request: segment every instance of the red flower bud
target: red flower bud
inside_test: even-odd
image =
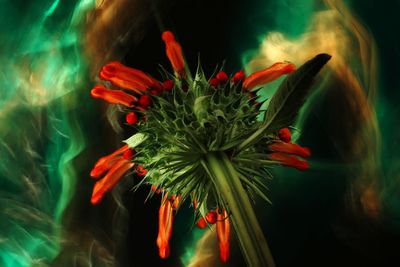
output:
[[[217,220],[217,212],[215,211],[211,211],[206,214],[206,219],[209,224],[215,224]]]
[[[161,193],[161,190],[156,187],[158,186],[152,185],[151,188],[151,190],[157,194]]]
[[[242,70],[238,72],[234,74],[234,75],[231,80],[232,80],[232,81],[235,85],[240,83],[241,82],[245,79],[245,74],[243,70]]]
[[[142,166],[137,166],[136,170],[135,170],[137,174],[139,177],[143,177],[147,174],[147,170]]]
[[[141,95],[138,101],[138,103],[141,107],[146,108],[151,105],[152,101],[151,97],[147,95]]]
[[[164,90],[165,90],[169,91],[173,89],[174,85],[174,82],[171,80],[167,80],[163,82],[163,86]]]
[[[288,128],[283,128],[279,130],[278,135],[279,139],[282,140],[282,141],[287,143],[291,141],[291,134]]]
[[[196,224],[198,228],[203,229],[207,226],[207,222],[206,221],[202,216]]]
[[[227,74],[223,71],[219,71],[221,72],[217,73],[216,77],[221,83],[222,84],[226,83],[228,79],[228,78]]]
[[[221,81],[216,78],[212,78],[209,82],[210,85],[214,87],[218,87],[218,86],[220,82]]]
[[[128,113],[125,117],[125,119],[127,123],[132,125],[137,123],[138,121],[138,117],[136,113],[132,112]]]

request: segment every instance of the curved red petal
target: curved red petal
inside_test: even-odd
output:
[[[183,56],[181,45],[176,41],[174,36],[172,32],[168,31],[164,31],[162,35],[162,40],[165,42],[166,46],[166,53],[169,60],[175,72],[182,76],[184,75],[185,62]]]
[[[112,153],[99,159],[91,171],[90,176],[94,178],[98,178],[112,167],[114,163],[120,159],[120,157],[119,156],[129,149],[129,145],[125,145],[123,146]]]
[[[226,211],[224,209],[222,213],[218,213],[216,225],[217,235],[219,243],[219,246],[220,258],[222,262],[227,262],[229,258],[230,252],[230,243],[229,245],[230,237],[230,223],[228,215]]]
[[[94,98],[99,98],[104,100],[112,104],[120,104],[129,107],[133,107],[135,102],[137,102],[137,98],[120,90],[111,90],[101,85],[96,85],[91,91],[91,96]]]
[[[247,77],[244,81],[243,85],[243,89],[248,90],[253,89],[254,87],[262,85],[277,79],[281,76],[292,72],[296,69],[295,65],[291,63],[282,62],[278,62],[267,68],[256,72]]]
[[[116,62],[111,62],[104,66],[100,72],[99,77],[110,82],[117,86],[135,91],[135,92],[140,93],[152,87],[159,89],[163,88],[162,87],[161,83],[155,79],[150,75],[136,69],[128,67],[124,65],[119,62],[115,61]]]
[[[159,228],[157,240],[157,245],[159,249],[159,254],[161,258],[167,258],[169,255],[169,241],[172,235],[173,218],[173,210],[171,202],[167,199],[167,195],[165,195],[161,203],[159,211]]]
[[[121,157],[121,159],[114,164],[114,165],[108,172],[104,178],[96,182],[96,183],[93,190],[92,195],[91,201],[94,205],[99,203],[102,198],[104,194],[111,190],[119,181],[122,177],[129,169],[133,167],[134,164],[128,161],[127,161]]]
[[[295,168],[302,171],[306,170],[310,167],[309,166],[308,162],[300,159],[295,156],[291,156],[283,153],[274,152],[276,153],[273,153],[269,154],[269,158],[272,160],[277,162],[282,165],[290,167]]]
[[[311,152],[309,148],[305,147],[301,147],[301,146],[297,144],[282,142],[278,141],[269,145],[268,148],[272,151],[274,151],[284,153],[291,154],[303,157],[305,158],[310,156],[311,154]]]

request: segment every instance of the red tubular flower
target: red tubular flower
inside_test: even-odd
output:
[[[91,203],[94,205],[98,204],[101,200],[106,192],[110,191],[118,182],[122,177],[129,169],[133,167],[134,163],[132,163],[126,160],[121,157],[111,168],[103,179],[97,181],[93,189],[93,191],[91,199]]]
[[[272,81],[275,80],[281,76],[292,72],[296,69],[295,65],[291,63],[279,62],[278,62],[267,68],[260,71],[255,72],[245,79],[243,85],[243,89],[248,90],[252,89],[255,87]]]
[[[291,134],[289,129],[287,128],[283,128],[279,130],[278,135],[279,139],[283,141],[284,142],[289,143],[291,140]]]
[[[168,257],[170,252],[169,243],[172,233],[172,228],[174,216],[173,213],[173,208],[171,203],[168,199],[166,194],[163,199],[159,210],[159,230],[157,240],[157,245],[159,249],[159,256],[164,259]]]
[[[94,178],[98,178],[111,168],[121,157],[121,155],[129,149],[129,145],[124,145],[111,154],[108,155],[103,157],[98,160],[93,168],[90,173],[90,176]]]
[[[135,154],[135,151],[133,149],[129,149],[125,151],[122,156],[124,159],[128,160],[132,159]]]
[[[173,201],[172,199],[172,206],[174,210],[177,210],[179,207],[181,200],[181,195],[177,195],[177,197],[174,197]]]
[[[222,213],[218,213],[216,225],[217,235],[219,243],[220,258],[223,263],[227,262],[229,258],[230,250],[229,242],[230,238],[230,222],[226,210],[222,210],[224,211]]]
[[[113,104],[120,104],[129,107],[133,107],[135,102],[137,102],[137,98],[120,90],[111,90],[101,85],[96,85],[91,91],[91,96],[94,98],[99,98]]]
[[[296,144],[281,142],[277,141],[279,142],[275,142],[268,146],[268,148],[272,151],[295,155],[303,157],[309,157],[311,154],[310,149],[306,147],[302,147]]]
[[[162,40],[165,42],[166,46],[166,53],[169,60],[175,72],[182,76],[184,75],[184,70],[185,64],[182,52],[182,49],[180,45],[175,39],[173,33],[169,31],[166,31],[162,33]]]
[[[269,158],[274,161],[278,162],[282,165],[295,168],[302,171],[306,170],[309,168],[309,164],[305,161],[300,159],[295,156],[291,156],[284,153],[280,153],[276,152],[277,153],[273,153],[269,154]]]
[[[162,84],[151,76],[147,74],[142,71],[132,68],[126,66],[117,61],[111,62],[104,66],[100,72],[99,76],[104,80],[109,81],[116,86],[132,90],[139,94],[146,90],[150,88],[154,88],[159,90],[162,89]]]

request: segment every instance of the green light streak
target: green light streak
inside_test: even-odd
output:
[[[73,162],[85,146],[85,139],[81,129],[82,125],[79,106],[87,99],[85,92],[79,93],[78,89],[86,88],[87,74],[86,63],[82,58],[82,25],[87,11],[94,6],[94,0],[52,1],[18,1],[3,2],[0,11],[0,24],[11,26],[0,29],[1,49],[0,59],[3,67],[0,71],[0,133],[0,192],[0,267],[48,266],[61,249],[61,223],[64,210],[73,196],[75,191],[76,175]]]
[[[44,16],[47,17],[48,17],[52,15],[59,4],[60,0],[55,0],[53,3],[45,13]]]

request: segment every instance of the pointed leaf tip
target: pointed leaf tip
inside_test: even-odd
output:
[[[271,100],[265,115],[265,123],[270,131],[278,130],[282,128],[287,127],[293,124],[296,118],[298,113],[311,91],[313,91],[313,86],[314,78],[326,63],[330,60],[331,56],[327,54],[319,54],[305,63],[297,70],[288,76],[286,78],[279,87],[277,91],[271,99]]]

